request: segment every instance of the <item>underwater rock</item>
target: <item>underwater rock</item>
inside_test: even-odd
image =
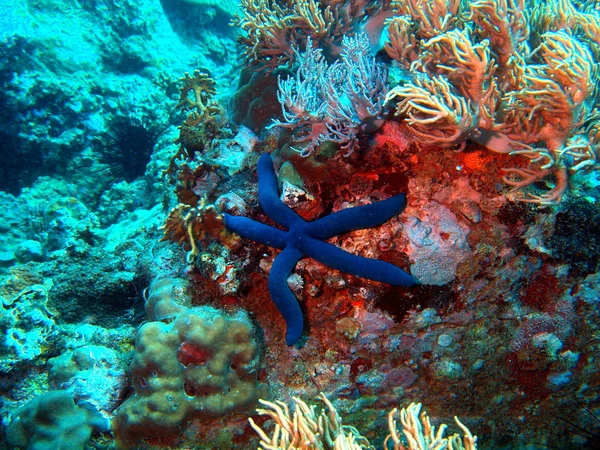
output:
[[[6,435],[8,444],[15,447],[33,449],[66,448],[76,450],[83,450],[90,438],[93,430],[102,431],[108,431],[109,427],[108,420],[91,408],[83,407],[76,405],[70,393],[65,391],[57,390],[48,392],[32,399],[14,413],[13,418],[6,431]]]
[[[458,221],[454,213],[444,206],[435,202],[431,202],[418,211],[407,212],[408,217],[403,228],[410,242],[407,253],[414,262],[411,266],[411,274],[417,278],[422,285],[445,285],[455,279],[458,265],[468,257],[471,251],[467,240],[469,229]]]
[[[14,264],[17,260],[16,256],[14,252],[6,251],[0,251],[0,267],[4,268],[13,266]]]
[[[41,243],[38,241],[32,240],[30,239],[23,242],[16,248],[15,255],[17,259],[20,263],[24,263],[32,261],[42,261],[44,258],[44,250]]]
[[[125,372],[121,365],[118,354],[113,350],[104,346],[88,345],[64,353],[58,357],[50,358],[47,364],[49,384],[51,388],[64,390],[73,395],[74,400],[78,403],[82,401],[92,404],[97,410],[109,412],[115,409],[126,386]]]

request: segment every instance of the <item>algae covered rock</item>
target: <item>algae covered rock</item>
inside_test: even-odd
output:
[[[16,411],[11,422],[7,428],[7,442],[10,446],[40,450],[75,450],[82,449],[89,440],[94,429],[103,431],[108,429],[108,421],[92,408],[86,408],[76,405],[70,393],[58,390],[48,392],[33,399]]]
[[[107,347],[95,345],[87,345],[64,353],[57,357],[48,359],[48,379],[51,387],[65,390],[71,393],[77,401],[83,400],[95,406],[100,411],[112,411],[117,405],[126,383],[125,372],[121,367],[117,352]]]

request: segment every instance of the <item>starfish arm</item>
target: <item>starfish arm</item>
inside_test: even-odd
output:
[[[223,212],[225,227],[230,231],[236,233],[245,238],[247,238],[266,245],[280,249],[284,249],[287,244],[286,240],[287,232],[278,229],[253,220],[243,216],[233,216]]]
[[[387,221],[394,216],[400,214],[404,209],[406,205],[406,198],[405,194],[399,194],[382,201],[366,205],[344,209],[324,217],[313,222],[309,222],[310,235],[317,239],[323,240],[349,231],[368,228],[372,228],[380,225]]]
[[[289,346],[294,345],[299,339],[303,331],[303,315],[297,300],[288,285],[287,280],[297,263],[303,256],[302,252],[293,246],[288,246],[276,257],[272,264],[268,280],[269,292],[273,301],[286,322],[286,344]]]
[[[416,279],[406,272],[393,264],[380,260],[362,257],[349,253],[331,244],[307,237],[302,242],[301,250],[308,256],[315,259],[328,266],[355,276],[369,279],[393,285],[410,287],[418,283]]]
[[[268,216],[277,223],[289,229],[292,223],[304,220],[283,202],[280,198],[277,178],[273,166],[272,160],[269,154],[262,154],[259,159],[257,167],[258,167],[259,188],[258,187],[259,200],[261,207]]]

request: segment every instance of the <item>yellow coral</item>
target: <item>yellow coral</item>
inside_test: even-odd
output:
[[[406,16],[410,18],[412,22],[420,24],[417,30],[417,37],[421,39],[428,39],[434,37],[443,32],[450,30],[454,28],[459,16],[460,0],[392,0],[391,5],[392,9],[397,16]]]
[[[256,64],[261,68],[265,68],[272,71],[281,66],[293,63],[295,56],[295,51],[306,43],[306,39],[309,35],[314,42],[329,41],[336,36],[341,36],[344,25],[339,19],[337,10],[333,10],[331,6],[319,0],[300,0],[292,2],[289,6],[283,6],[275,0],[241,0],[241,15],[236,15],[232,24],[245,32],[237,39],[243,45],[243,57],[248,64]]]
[[[404,119],[409,130],[422,142],[450,149],[483,132],[502,133],[513,143],[494,150],[530,159],[530,168],[508,168],[505,181],[515,188],[523,188],[552,174],[556,182],[554,187],[542,195],[526,195],[523,200],[546,205],[557,204],[567,190],[569,176],[576,172],[597,169],[596,133],[587,133],[593,112],[597,82],[597,61],[600,57],[600,14],[590,7],[576,8],[570,0],[552,0],[543,5],[523,0],[478,0],[460,5],[465,11],[460,11],[455,2],[438,0],[434,2],[440,9],[427,19],[421,16],[426,9],[420,0],[391,2],[396,15],[388,21],[390,29],[386,50],[400,65],[410,69],[414,78],[390,90],[386,100],[396,100],[396,114]],[[529,46],[532,42],[537,46],[532,52]]]
[[[453,147],[458,143],[463,142],[467,135],[475,129],[477,122],[469,101],[459,95],[445,78],[437,76],[430,77],[419,77],[403,86],[398,86],[389,91],[385,98],[386,103],[394,99],[399,101],[396,107],[396,114],[406,117],[406,121],[412,133],[424,144],[434,144],[444,147]]]
[[[581,118],[575,116],[573,107],[569,97],[562,85],[546,74],[533,72],[525,75],[526,85],[523,89],[506,93],[503,99],[504,103],[504,122],[501,130],[514,139],[527,143],[544,142],[548,148],[557,149],[561,147]]]
[[[525,17],[525,11],[524,0],[479,0],[472,3],[468,20],[475,23],[481,39],[488,39],[497,59],[498,67],[506,66],[510,57],[520,52],[528,53],[527,40],[530,34],[528,23]]]
[[[339,450],[356,450],[373,449],[367,439],[360,435],[357,430],[352,427],[342,425],[342,421],[336,410],[322,392],[319,397],[327,406],[329,413],[322,409],[318,414],[314,405],[310,406],[297,397],[293,397],[295,404],[295,409],[292,416],[287,405],[281,401],[271,402],[260,399],[259,403],[268,408],[257,408],[257,414],[270,416],[275,423],[274,433],[270,437],[250,418],[248,419],[251,426],[258,434],[261,440],[261,448],[267,450],[323,449],[325,448]]]
[[[453,30],[437,36],[422,44],[424,50],[420,60],[414,67],[429,67],[432,72],[444,75],[463,97],[470,100],[473,105],[473,109],[478,109],[480,116],[477,126],[489,127],[493,125],[495,112],[499,95],[493,76],[497,67],[490,53],[488,41],[473,44],[467,31],[463,30]]]
[[[411,21],[406,16],[399,16],[391,19],[388,23],[388,33],[389,41],[387,41],[384,48],[389,56],[400,63],[407,69],[411,66],[412,62],[416,60],[418,56],[417,52],[418,48],[417,41]]]
[[[548,31],[555,31],[563,29],[573,29],[578,21],[578,12],[570,0],[549,0],[545,2],[536,2],[532,8],[530,20],[532,24],[540,33],[544,33]]]
[[[192,77],[186,71],[184,76],[181,80],[183,84],[180,90],[180,98],[177,107],[183,110],[193,110],[201,116],[203,116],[219,110],[216,106],[211,104],[210,101],[213,95],[216,94],[216,83],[207,73],[196,70]],[[189,96],[193,92],[193,98]]]
[[[286,403],[280,401],[270,402],[263,400],[258,401],[267,408],[257,408],[257,414],[270,416],[275,424],[273,432],[269,435],[250,418],[247,420],[260,437],[260,448],[264,450],[320,450],[324,449],[339,450],[369,450],[375,448],[353,427],[342,425],[342,419],[330,401],[321,393],[318,398],[326,404],[328,412],[323,409],[317,413],[315,405],[310,406],[300,399],[294,397],[295,408],[292,415]],[[389,449],[388,443],[392,444],[394,450],[476,450],[477,437],[472,435],[468,428],[456,417],[454,419],[465,435],[461,438],[457,433],[447,438],[443,436],[447,426],[443,423],[436,432],[425,411],[420,414],[422,404],[413,403],[400,411],[401,431],[397,427],[396,415],[399,409],[395,408],[388,414],[389,433],[384,442],[384,448]],[[404,445],[404,440],[408,446]]]
[[[572,103],[581,105],[587,97],[592,94],[594,88],[593,75],[595,63],[589,49],[565,31],[547,32],[542,35],[543,40],[538,49],[540,54],[548,68],[549,75],[559,83],[568,94]]]
[[[525,85],[522,89],[506,93],[504,100],[504,122],[501,129],[511,137],[525,144],[544,142],[544,147],[525,146],[510,153],[528,157],[534,165],[528,169],[505,169],[509,174],[503,179],[509,184],[518,188],[526,186],[542,179],[552,173],[556,180],[555,187],[541,195],[528,195],[523,201],[538,203],[542,205],[554,205],[559,203],[568,186],[568,173],[596,168],[596,153],[589,141],[578,128],[582,126],[587,113],[585,101],[592,93],[595,88],[593,82],[594,62],[590,51],[568,33],[562,31],[544,33],[541,38],[545,39],[536,50],[545,64],[530,69],[523,77]]]
[[[431,425],[428,415],[425,411],[420,413],[422,405],[420,404],[411,403],[407,408],[403,408],[400,412],[400,417],[402,428],[402,432],[409,446],[403,445],[397,425],[397,421],[394,417],[398,411],[397,407],[388,414],[388,424],[390,432],[384,443],[384,448],[388,448],[388,441],[394,444],[393,450],[476,450],[476,445],[477,437],[472,435],[469,429],[455,416],[455,421],[464,433],[462,440],[457,433],[447,438],[442,437],[448,425],[441,424],[437,432],[435,431],[435,427]]]

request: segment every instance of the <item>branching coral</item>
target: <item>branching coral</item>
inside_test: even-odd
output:
[[[242,53],[245,64],[253,65],[270,72],[281,67],[290,67],[296,62],[297,50],[306,50],[308,37],[319,47],[324,49],[327,57],[338,53],[338,46],[343,35],[351,34],[357,23],[365,18],[365,12],[374,9],[368,2],[313,0],[301,0],[290,2],[274,0],[241,0],[241,15],[236,15],[232,24],[242,30],[243,34],[238,39],[243,48]]]
[[[293,397],[295,408],[292,414],[286,404],[280,401],[270,402],[263,400],[258,401],[267,408],[257,408],[257,414],[269,416],[275,424],[271,437],[250,418],[249,422],[261,439],[260,448],[266,450],[328,449],[343,450],[358,450],[375,449],[356,428],[342,424],[342,419],[332,403],[321,393],[318,398],[327,406],[327,411],[321,409],[318,413],[314,405],[310,406],[297,397]],[[457,433],[447,438],[443,436],[447,427],[444,423],[436,431],[425,411],[421,412],[421,404],[413,403],[399,412],[402,430],[398,430],[395,416],[398,412],[397,407],[388,414],[389,433],[384,443],[384,449],[392,448],[387,443],[393,445],[393,450],[476,450],[477,437],[472,435],[468,428],[455,417],[455,421],[464,433],[463,439]]]
[[[327,406],[328,412],[322,409],[318,414],[314,405],[309,406],[299,398],[294,397],[295,407],[292,415],[287,405],[281,401],[271,402],[260,399],[259,403],[268,408],[257,408],[257,414],[270,416],[275,421],[275,430],[270,438],[250,417],[249,422],[261,439],[261,449],[285,449],[289,450],[298,449],[339,449],[356,450],[373,448],[367,439],[361,435],[355,428],[343,425],[341,418],[329,400],[321,393],[319,397]]]
[[[179,146],[178,150],[171,159],[168,168],[162,173],[173,179],[179,168],[178,160],[191,160],[196,153],[204,151],[205,147],[216,135],[224,112],[220,105],[214,101],[213,97],[216,93],[216,83],[208,73],[195,70],[193,77],[186,72],[184,78],[181,78],[182,84],[179,101],[176,107],[183,111],[190,111],[181,128],[179,137],[175,140],[175,144]]]
[[[454,147],[456,143],[464,140],[477,126],[476,115],[470,103],[460,96],[445,78],[434,76],[430,77],[417,77],[411,82],[403,86],[396,87],[389,92],[386,97],[387,102],[393,99],[399,99],[396,109],[396,113],[404,116],[412,132],[423,144],[435,144],[444,147]]]
[[[161,240],[168,240],[175,242],[188,248],[187,259],[191,264],[199,253],[199,244],[217,240],[227,244],[233,246],[237,238],[226,230],[222,217],[213,205],[208,203],[205,197],[195,208],[185,204],[180,204],[171,210],[163,228],[164,234]]]
[[[195,71],[193,77],[186,72],[180,92],[180,98],[176,108],[190,112],[180,128],[180,134],[175,143],[179,145],[177,153],[171,158],[168,169],[164,172],[176,186],[178,205],[170,211],[163,227],[164,233],[162,240],[169,240],[185,247],[189,252],[187,256],[188,262],[193,262],[199,253],[199,244],[217,240],[229,246],[234,245],[235,237],[225,229],[223,221],[214,205],[209,202],[208,197],[214,190],[220,178],[216,173],[216,167],[199,161],[190,167],[197,153],[203,152],[220,131],[219,124],[223,111],[213,98],[216,93],[216,83],[207,73]],[[186,159],[185,163],[177,164],[179,159]]]
[[[246,32],[238,38],[243,47],[243,56],[246,64],[255,64],[270,71],[282,66],[294,62],[295,50],[306,42],[306,35],[317,41],[332,37],[335,22],[331,8],[322,4],[317,0],[301,0],[290,5],[286,5],[274,0],[241,0],[242,15],[235,17],[233,24]]]
[[[597,11],[575,5],[569,0],[554,0],[545,4],[530,4],[524,0],[478,0],[472,3],[438,0],[425,19],[423,13],[426,9],[420,0],[393,2],[392,7],[396,15],[389,20],[389,41],[384,49],[403,67],[410,69],[413,78],[403,85],[390,90],[386,100],[396,102],[396,114],[404,119],[410,131],[423,142],[448,147],[460,145],[470,138],[477,138],[481,132],[503,134],[510,145],[492,150],[529,157],[530,167],[507,169],[506,182],[521,189],[552,174],[555,179],[555,187],[542,194],[530,194],[522,200],[545,205],[557,204],[567,190],[569,175],[582,170],[589,171],[598,167],[590,131],[595,121],[596,63],[599,59],[600,21]],[[537,46],[531,51],[531,43]]]
[[[200,252],[200,245],[206,245],[217,241],[231,248],[235,245],[239,238],[226,230],[219,208],[209,201],[208,197],[220,179],[214,171],[215,167],[200,163],[193,171],[186,163],[180,167],[177,173],[176,193],[179,204],[171,210],[162,228],[164,233],[161,240],[168,240],[182,246],[188,251],[187,258],[189,264],[193,262]]]
[[[185,111],[195,109],[197,114],[202,115],[219,112],[218,108],[211,104],[211,98],[216,92],[216,82],[206,73],[195,70],[193,78],[186,72],[184,78],[180,79],[184,83],[180,91],[180,98],[177,107]],[[189,95],[193,91],[193,98]]]
[[[320,145],[325,142],[333,142],[337,144],[349,154],[353,151],[357,141],[357,134],[366,129],[376,127],[375,123],[383,119],[383,102],[386,91],[387,72],[384,66],[376,62],[370,51],[368,39],[363,33],[354,38],[343,37],[342,45],[343,49],[339,60],[330,65],[325,60],[322,49],[314,48],[309,37],[306,52],[298,54],[299,67],[294,77],[279,80],[278,99],[282,106],[284,121],[276,121],[274,125],[292,129],[301,136],[292,138],[295,144],[305,144],[297,150],[304,156],[310,155]]]

